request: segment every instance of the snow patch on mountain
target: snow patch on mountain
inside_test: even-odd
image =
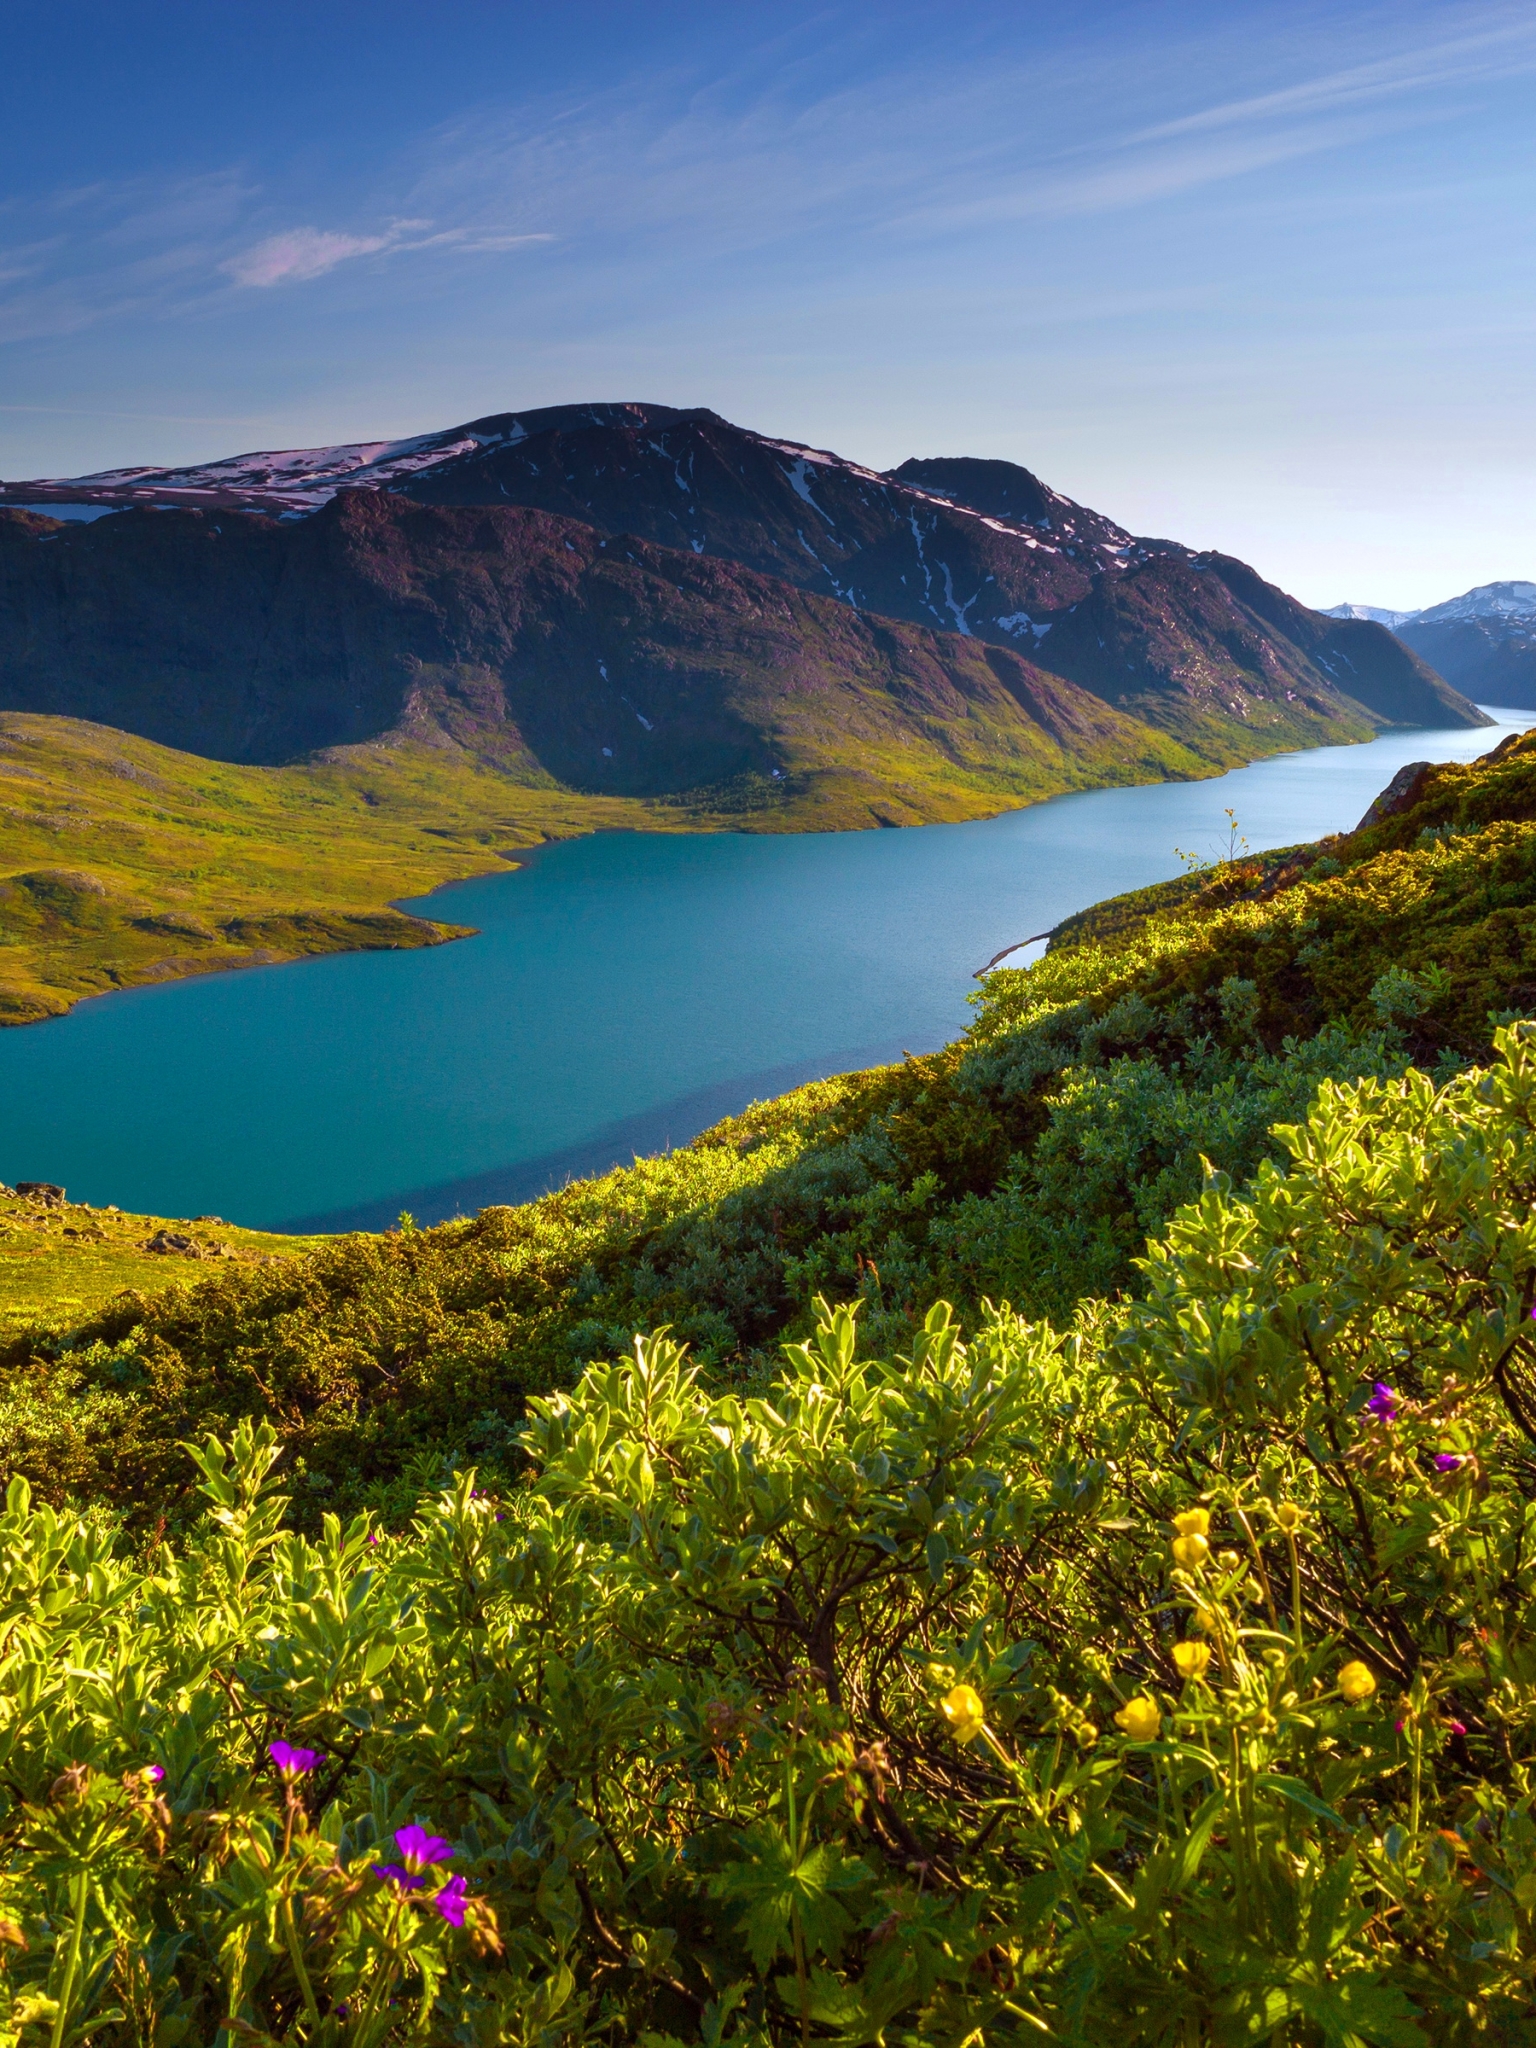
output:
[[[1327,609],[1321,615],[1340,619],[1365,620],[1381,624],[1392,629],[1415,618],[1419,614],[1409,611],[1397,611],[1365,605],[1343,603]]]

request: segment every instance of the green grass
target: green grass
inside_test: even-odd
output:
[[[190,1284],[219,1269],[244,1270],[317,1250],[323,1238],[283,1236],[235,1227],[210,1217],[194,1223],[81,1204],[52,1208],[12,1195],[0,1195],[0,1343],[20,1330],[76,1324],[97,1313],[108,1300],[126,1290],[153,1292]],[[145,1247],[162,1232],[194,1237],[196,1253],[151,1253]]]
[[[327,760],[274,769],[217,763],[84,722],[12,713],[0,720],[0,1023],[22,1023],[61,1013],[79,998],[117,988],[330,951],[432,944],[461,934],[463,928],[406,917],[388,905],[456,879],[504,868],[533,845],[598,829],[686,830],[716,822],[711,812],[524,786],[459,754],[420,746],[356,748]]]

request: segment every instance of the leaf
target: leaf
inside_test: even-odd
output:
[[[1192,1881],[1197,1873],[1213,1832],[1225,1809],[1227,1796],[1223,1790],[1210,1794],[1198,1810],[1186,1834],[1176,1847],[1171,1878],[1172,1889],[1179,1890]]]
[[[1326,2048],[1353,2048],[1361,2040],[1376,2048],[1430,2048],[1429,2038],[1417,2022],[1417,2013],[1404,1992],[1363,1973],[1316,1985],[1296,1982],[1291,1988],[1297,2007],[1322,2028]]]
[[[1300,1780],[1281,1774],[1266,1774],[1256,1780],[1256,1789],[1275,1792],[1316,1818],[1325,1820],[1346,1834],[1353,1835],[1355,1831],[1351,1825]]]
[[[853,1923],[851,1914],[838,1897],[869,1881],[870,1873],[861,1860],[847,1857],[833,1844],[822,1844],[797,1861],[779,1831],[760,1828],[749,1831],[743,1842],[755,1853],[710,1880],[715,1896],[743,1908],[738,1919],[759,1974],[765,1974],[776,1956],[793,1952],[792,1918],[797,1917],[807,1950],[835,1958]]]

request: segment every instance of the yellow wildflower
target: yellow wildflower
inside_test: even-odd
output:
[[[1116,1723],[1134,1742],[1149,1742],[1156,1739],[1160,1730],[1161,1718],[1160,1711],[1150,1696],[1140,1695],[1129,1701],[1114,1717]]]
[[[1186,1680],[1198,1679],[1203,1676],[1211,1660],[1212,1651],[1207,1644],[1190,1641],[1183,1641],[1172,1645],[1172,1658],[1182,1678]]]
[[[1208,1537],[1210,1525],[1210,1516],[1208,1510],[1197,1508],[1172,1517],[1174,1529],[1179,1537],[1186,1538],[1193,1536]]]
[[[963,1745],[973,1740],[983,1729],[985,1714],[984,1705],[978,1693],[970,1685],[958,1684],[941,1700],[941,1709],[957,1741]]]
[[[1354,1703],[1365,1700],[1377,1690],[1377,1680],[1367,1665],[1357,1659],[1343,1665],[1338,1675],[1338,1688],[1345,1700]]]
[[[1212,1634],[1217,1632],[1219,1624],[1218,1615],[1212,1610],[1198,1606],[1192,1614],[1192,1625],[1199,1633]]]
[[[1304,1512],[1299,1505],[1289,1502],[1282,1502],[1273,1509],[1274,1520],[1281,1530],[1287,1533],[1294,1533],[1301,1525],[1304,1519]]]
[[[1175,1563],[1190,1570],[1204,1562],[1209,1553],[1210,1546],[1206,1537],[1198,1532],[1174,1538],[1171,1547]]]

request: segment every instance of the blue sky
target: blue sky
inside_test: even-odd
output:
[[[1132,527],[1235,552],[1312,603],[1428,604],[1495,577],[1536,577],[1536,10],[1530,5],[1183,4],[843,5],[392,4],[0,0],[0,474],[12,478],[414,432],[497,410],[597,397],[708,405],[742,422],[887,466],[910,454],[1004,455]]]

